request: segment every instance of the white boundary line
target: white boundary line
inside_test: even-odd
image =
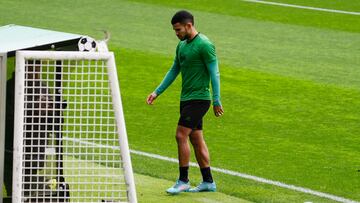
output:
[[[348,199],[341,197],[313,190],[306,188],[296,186],[287,184],[277,181],[270,180],[263,178],[233,171],[225,169],[215,167],[211,167],[212,171],[214,171],[225,174],[251,180],[258,182],[272,185],[292,190],[320,197],[325,198],[336,201],[346,203],[360,203],[354,200]],[[140,151],[136,150],[130,150],[131,153],[134,154],[147,157],[161,160],[176,163],[178,163],[178,159],[163,156],[155,154]],[[120,150],[120,148],[116,146],[111,146],[99,144],[91,142],[84,141],[80,139],[75,138],[63,137],[63,140],[71,141],[76,142],[81,144],[95,146],[101,148],[106,148],[116,150]],[[198,164],[194,163],[195,162],[190,162],[190,166],[199,168]]]
[[[289,4],[274,2],[258,0],[241,0],[246,2],[257,3],[266,4],[279,6],[288,7],[304,9],[320,11],[335,13],[345,14],[354,15],[360,15],[360,12],[355,12],[339,10],[331,9],[320,8],[307,6],[303,6],[297,5]]]

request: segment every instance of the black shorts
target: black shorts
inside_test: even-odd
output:
[[[181,101],[180,104],[180,118],[178,122],[178,126],[179,125],[190,128],[194,130],[202,130],[202,119],[208,110],[210,106],[211,101],[209,100],[189,100],[187,101]]]

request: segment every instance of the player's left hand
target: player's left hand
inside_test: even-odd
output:
[[[223,110],[222,106],[213,106],[214,113],[216,117],[222,116],[224,114],[224,110]]]

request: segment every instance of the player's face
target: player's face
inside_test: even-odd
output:
[[[191,29],[191,24],[189,23],[185,24],[177,23],[173,25],[173,29],[175,32],[177,37],[181,40],[185,40],[189,38]]]

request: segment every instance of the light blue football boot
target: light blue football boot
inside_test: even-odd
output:
[[[188,192],[190,188],[190,184],[188,181],[187,183],[180,180],[177,180],[174,186],[171,187],[166,190],[167,193],[174,195],[179,194],[181,192]]]
[[[215,192],[216,190],[216,186],[215,182],[212,183],[208,182],[204,182],[204,181],[200,183],[197,187],[193,188],[190,189],[189,192]]]

